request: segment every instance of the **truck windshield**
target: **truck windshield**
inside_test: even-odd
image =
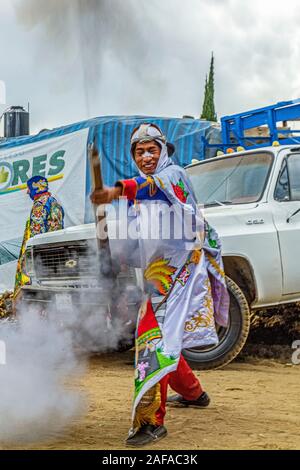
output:
[[[229,156],[187,168],[187,171],[191,179],[198,202],[208,206],[228,204],[239,204],[255,202],[260,199],[264,190],[273,159],[273,154],[265,152],[258,152],[251,154],[239,155],[231,157]]]
[[[19,256],[22,241],[21,237],[17,239],[13,239],[8,241],[4,241],[0,243],[0,265],[6,264],[6,263],[17,260]]]

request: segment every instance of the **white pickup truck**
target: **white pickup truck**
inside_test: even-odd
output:
[[[204,204],[206,219],[217,231],[222,241],[224,263],[231,299],[229,328],[219,330],[220,343],[213,348],[185,350],[184,354],[189,361],[200,368],[216,368],[228,363],[240,352],[248,336],[250,325],[251,311],[280,304],[300,301],[300,145],[268,147],[223,155],[191,165],[187,168],[200,204]],[[84,270],[79,274],[78,268],[88,243],[95,243],[95,226],[90,224],[38,236],[28,242],[27,255],[28,269],[32,278],[32,285],[23,288],[23,299],[32,302],[50,302],[54,292],[60,302],[76,302],[80,293],[84,292],[84,300],[93,303],[96,309],[100,299],[96,272],[83,263]],[[126,286],[143,285],[139,270],[127,269],[119,275]],[[139,303],[135,298],[131,305]]]

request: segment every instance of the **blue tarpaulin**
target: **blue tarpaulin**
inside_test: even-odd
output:
[[[136,169],[130,154],[130,136],[134,128],[143,122],[152,122],[158,125],[162,129],[168,140],[174,144],[176,149],[173,160],[181,166],[185,166],[191,162],[192,158],[203,159],[203,157],[201,137],[207,134],[212,125],[208,122],[199,120],[172,118],[142,117],[135,117],[100,118],[96,126],[91,129],[90,136],[91,140],[95,131],[99,147],[104,181],[108,184],[112,184],[118,179],[131,177],[136,173]]]
[[[34,136],[29,136],[14,138],[3,140],[0,144],[0,149],[17,147],[23,145],[55,137],[76,131],[80,129],[89,128],[89,142],[91,142],[96,134],[101,160],[103,177],[105,184],[109,185],[113,184],[116,180],[133,176],[136,171],[130,156],[130,135],[134,128],[143,122],[152,122],[160,126],[170,142],[174,143],[176,150],[173,158],[175,162],[181,166],[189,164],[193,158],[200,160],[204,158],[201,137],[204,136],[209,137],[213,128],[210,122],[196,119],[167,118],[148,116],[104,116],[65,126],[49,131],[45,131]],[[87,184],[87,192],[91,188]]]

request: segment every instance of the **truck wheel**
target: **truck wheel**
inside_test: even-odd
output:
[[[228,327],[217,327],[218,336],[220,341],[218,345],[209,347],[185,349],[183,352],[184,357],[193,368],[205,370],[219,368],[231,362],[241,351],[248,337],[250,326],[250,311],[248,303],[242,291],[239,287],[233,280],[226,276],[226,280],[230,298],[229,321]]]

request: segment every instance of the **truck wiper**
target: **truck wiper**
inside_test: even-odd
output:
[[[214,200],[214,201],[207,204],[204,204],[205,207],[207,207],[215,205],[226,206],[224,205],[232,204],[232,201],[227,201],[229,200],[222,201]]]

